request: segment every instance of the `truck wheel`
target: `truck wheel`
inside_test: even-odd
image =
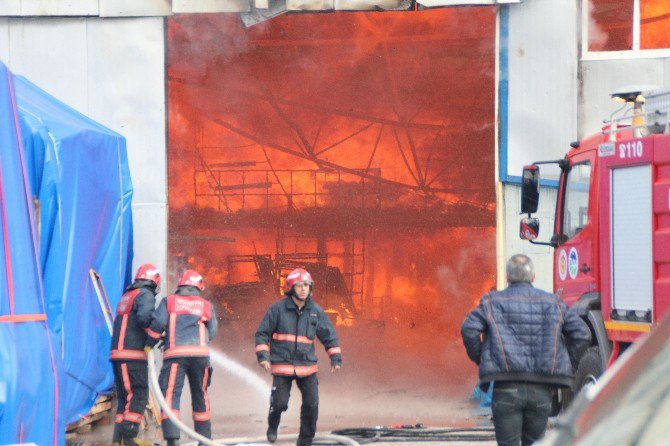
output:
[[[577,393],[586,385],[595,383],[597,379],[602,375],[603,371],[602,362],[598,346],[591,346],[586,351],[580,360],[575,376],[574,392]]]
[[[568,407],[576,394],[586,385],[595,383],[597,379],[603,372],[602,363],[598,346],[591,346],[586,351],[580,360],[575,375],[575,382],[573,388],[562,388],[559,390],[560,394],[560,400],[558,404],[558,410],[556,410],[556,402],[554,402],[554,408],[552,415],[564,410]]]

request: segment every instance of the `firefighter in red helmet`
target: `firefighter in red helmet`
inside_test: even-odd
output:
[[[266,313],[256,333],[255,338],[257,359],[260,366],[273,374],[273,379],[268,420],[267,440],[273,444],[277,438],[277,432],[282,412],[287,410],[291,386],[294,379],[301,392],[302,400],[298,446],[311,446],[315,434],[318,415],[318,398],[317,359],[313,342],[318,338],[330,355],[331,373],[341,368],[341,351],[338,338],[330,320],[321,307],[312,300],[313,279],[305,269],[297,268],[287,275],[285,283],[285,298],[273,304]]]
[[[180,409],[180,399],[185,379],[188,376],[191,393],[193,417],[195,432],[211,439],[211,426],[210,405],[207,390],[210,384],[212,369],[209,356],[209,343],[217,334],[218,325],[213,305],[201,295],[205,288],[203,278],[197,271],[187,270],[182,275],[176,292],[162,301],[154,313],[150,329],[156,333],[164,333],[164,348],[163,363],[159,378],[160,387],[168,405],[178,417]],[[164,414],[162,424],[163,435],[169,446],[177,445],[181,432]],[[159,338],[155,338],[153,344],[157,342]]]
[[[148,338],[152,333],[149,328],[155,305],[155,297],[160,288],[161,276],[157,267],[152,264],[144,264],[139,267],[133,283],[126,289],[117,306],[113,330],[110,356],[113,366],[118,401],[113,438],[114,445],[127,445],[150,444],[136,439],[149,396],[148,389],[148,380],[147,357],[144,348]]]

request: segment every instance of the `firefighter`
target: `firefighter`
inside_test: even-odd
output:
[[[127,445],[150,444],[136,439],[141,421],[148,402],[148,379],[147,356],[144,350],[148,335],[152,333],[149,328],[155,304],[155,297],[159,290],[161,281],[159,270],[153,264],[144,264],[139,267],[133,283],[128,287],[118,303],[114,324],[110,356],[113,366],[118,401],[113,438],[114,445]]]
[[[214,308],[210,302],[201,296],[204,289],[203,277],[195,270],[187,270],[182,275],[176,292],[162,301],[154,313],[150,327],[153,333],[164,333],[164,348],[163,363],[159,379],[160,387],[166,402],[177,416],[179,415],[180,399],[185,378],[188,377],[192,401],[192,412],[195,432],[211,439],[211,425],[210,406],[207,390],[210,384],[212,371],[209,355],[209,343],[217,334],[218,326]],[[163,436],[169,446],[178,445],[180,430],[163,413],[162,422]],[[154,338],[151,344],[157,343],[158,338]]]
[[[341,351],[338,338],[331,322],[321,307],[313,301],[312,294],[313,281],[311,276],[305,269],[297,268],[287,275],[285,283],[285,298],[270,307],[261,322],[255,336],[256,352],[259,366],[272,373],[273,379],[268,420],[267,440],[271,443],[275,442],[282,412],[287,410],[291,386],[294,379],[301,392],[302,400],[298,446],[311,446],[315,434],[318,415],[318,397],[317,360],[314,345],[315,338],[319,339],[326,349],[331,361],[331,372],[335,372],[341,368]]]

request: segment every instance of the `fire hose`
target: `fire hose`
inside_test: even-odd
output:
[[[200,444],[209,446],[228,445],[266,441],[265,437],[247,437],[213,440],[205,437],[199,434],[183,423],[173,412],[166,402],[160,389],[155,365],[154,350],[148,350],[148,361],[149,383],[151,391],[163,412],[174,424],[183,433]],[[348,446],[359,446],[358,442],[345,436],[328,434],[317,434],[314,440],[321,441],[325,441]],[[277,441],[289,441],[297,439],[297,434],[291,434],[289,435],[279,435]]]
[[[408,425],[397,428],[389,427],[374,427],[354,428],[337,430],[332,433],[356,439],[361,445],[379,441],[384,443],[391,442],[447,442],[451,441],[464,442],[495,441],[494,428],[484,427],[428,429],[420,425],[413,426]]]

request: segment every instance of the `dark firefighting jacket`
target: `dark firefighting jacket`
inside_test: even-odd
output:
[[[164,358],[181,357],[209,357],[209,343],[217,335],[218,325],[213,305],[201,296],[199,288],[192,286],[179,286],[175,294],[166,297],[155,310],[150,327],[152,340],[149,344],[155,344],[164,333]]]
[[[155,294],[156,286],[148,280],[137,280],[128,288],[119,301],[114,322],[110,355],[110,359],[118,361],[133,360],[146,361],[147,357],[144,350],[155,305]]]
[[[468,355],[479,367],[479,376],[482,383],[494,381],[518,381],[544,383],[560,386],[571,386],[573,379],[573,367],[591,340],[591,333],[585,322],[556,295],[535,288],[529,283],[513,283],[505,290],[491,292],[483,297],[478,307],[467,316],[461,328],[462,337]]]
[[[324,345],[330,357],[332,366],[341,365],[341,351],[338,338],[330,320],[322,308],[309,297],[301,310],[297,306],[290,296],[273,304],[266,313],[255,335],[256,350],[258,362],[265,361],[270,361],[272,375],[288,375],[307,376],[317,372],[317,359],[314,344],[316,337]]]

